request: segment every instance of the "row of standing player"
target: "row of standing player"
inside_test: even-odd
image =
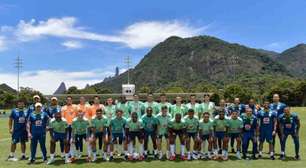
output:
[[[72,100],[70,96],[67,99],[67,105],[62,108],[52,108],[55,109],[61,109],[58,111],[52,113],[62,112],[56,115],[63,114],[59,117],[65,116],[67,123],[67,130],[64,123],[64,125],[59,124],[55,124],[53,123],[58,123],[53,120],[50,125],[51,145],[50,149],[51,153],[50,155],[51,157],[50,161],[53,162],[54,160],[55,142],[60,140],[61,144],[61,149],[63,152],[65,147],[66,157],[66,162],[70,162],[71,160],[72,159],[68,159],[69,155],[69,149],[70,145],[68,145],[70,141],[66,143],[65,139],[67,139],[66,133],[66,129],[68,133],[68,139],[72,139],[71,143],[75,143],[77,150],[82,150],[82,139],[86,139],[88,144],[89,154],[91,153],[91,149],[93,148],[94,161],[96,156],[95,151],[95,143],[96,139],[99,139],[99,149],[101,149],[102,145],[102,141],[105,141],[106,147],[108,146],[112,148],[114,148],[113,147],[112,143],[107,144],[107,140],[108,138],[113,139],[111,142],[115,142],[115,140],[119,139],[119,143],[122,143],[124,135],[117,133],[113,133],[117,131],[110,131],[111,126],[110,128],[111,123],[115,122],[117,117],[116,117],[112,120],[115,120],[111,122],[110,123],[110,117],[106,116],[106,121],[106,125],[101,128],[106,127],[108,128],[108,133],[106,134],[102,134],[101,136],[101,132],[100,130],[100,135],[96,134],[95,134],[96,131],[92,130],[87,131],[87,126],[84,127],[86,128],[81,128],[83,124],[84,126],[83,122],[77,122],[77,120],[73,118],[83,118],[84,113],[88,119],[89,117],[88,113],[85,108],[81,108],[84,103],[84,107],[86,107],[84,101],[85,103],[84,98],[81,98],[81,102],[78,106],[78,117],[76,117],[76,113],[74,112],[75,108],[72,104]],[[45,117],[47,122],[48,115],[36,115],[36,111],[39,113],[40,110],[41,112],[43,107],[40,107],[40,104],[38,103],[36,108],[33,109],[35,110],[31,112],[24,118],[28,118],[28,137],[31,138],[31,162],[34,162],[35,160],[36,147],[38,142],[41,144],[42,150],[44,157],[42,158],[46,159],[46,149],[44,149],[45,143],[45,133],[44,129],[39,128],[42,127],[47,126],[47,124],[43,122]],[[216,131],[216,128],[219,128],[218,124],[214,124],[213,128],[214,128],[212,132],[215,133],[209,135],[206,140],[208,141],[211,150],[211,148],[212,144],[214,144],[214,149],[219,149],[223,149],[223,159],[227,159],[227,141],[230,136],[232,140],[232,143],[234,139],[236,139],[238,143],[237,148],[237,152],[241,151],[240,150],[239,145],[240,147],[239,140],[240,140],[241,136],[230,134],[228,137],[227,133],[231,131],[227,130],[232,128],[225,126],[224,129],[224,133],[219,133],[223,131]],[[198,135],[199,136],[195,136],[194,132],[188,132],[190,126],[186,125],[186,131],[184,131],[185,129],[184,128],[176,134],[176,132],[175,131],[171,133],[171,130],[176,130],[174,129],[169,127],[169,134],[167,130],[167,132],[164,137],[169,137],[171,143],[171,137],[174,137],[168,135],[179,135],[179,136],[181,140],[181,144],[182,154],[184,154],[183,149],[185,144],[187,145],[188,155],[188,160],[190,157],[190,140],[192,137],[195,143],[194,148],[195,152],[193,154],[193,158],[198,158],[194,155],[197,155],[197,151],[199,151],[200,147],[199,148],[199,144],[201,137],[203,141],[203,137]],[[127,143],[128,139],[132,140],[133,144],[135,144],[135,137],[139,137],[138,138],[141,142],[143,138],[144,140],[144,146],[145,150],[144,152],[144,156],[146,156],[147,152],[146,152],[148,140],[149,137],[153,138],[152,139],[154,151],[157,157],[157,147],[156,142],[160,144],[161,139],[159,138],[156,140],[157,134],[155,134],[156,130],[154,131],[150,130],[153,132],[148,131],[144,131],[144,135],[142,136],[135,134],[132,131],[132,135],[125,134],[127,135],[126,141]],[[25,139],[25,137],[19,136],[17,135],[16,131],[14,132],[15,128],[15,122],[14,117],[15,116],[11,115],[10,124],[10,129],[13,135],[13,140],[11,152],[10,157],[10,159],[15,158],[14,156],[14,152],[16,147],[16,143],[21,142]],[[269,107],[270,112],[269,113],[269,117],[272,110],[276,111],[276,116],[280,119],[281,114],[278,113],[283,113],[285,106],[284,104],[279,102],[279,98],[278,94],[273,96],[274,103],[272,103]],[[293,115],[289,114],[289,119],[292,115],[293,120],[290,122],[296,122],[296,124],[292,123],[294,128],[294,135],[291,131],[290,133],[293,137],[294,138],[297,150],[298,151],[298,139],[299,121],[296,115]],[[247,109],[251,110],[251,117],[254,112],[253,108],[247,108],[243,107],[244,105],[235,103],[238,105],[236,106],[232,106],[229,108],[224,108],[224,110],[220,110],[220,106],[218,111],[222,111],[226,113],[230,111],[236,111],[237,113],[238,114],[243,113],[242,109]],[[279,133],[282,146],[282,152],[281,156],[285,157],[284,156],[284,149],[285,143],[283,143],[289,134],[285,132],[282,133],[284,134],[280,134]],[[99,104],[98,102],[99,98],[95,97],[94,105],[100,105],[95,109],[101,109],[101,113],[102,112],[107,115],[106,113],[107,105],[105,108],[104,106]],[[133,149],[131,149],[133,145],[126,143],[124,143],[125,154],[129,153],[129,154],[133,153]],[[189,109],[193,109],[192,113],[196,112],[200,112],[195,106],[194,100],[192,100],[196,97],[192,95],[190,98],[192,103],[189,103],[194,105],[193,108],[189,108]],[[254,144],[256,138],[254,138],[255,132],[254,135],[247,136],[245,135],[241,137],[247,141],[252,140],[253,140]],[[270,133],[265,133],[263,134],[269,134],[269,136],[267,135],[266,135],[265,139],[271,144],[273,144],[271,139],[270,136]],[[177,116],[174,114],[180,114],[179,116],[183,117],[182,116],[182,111],[174,110],[174,112],[172,112],[172,115]],[[52,98],[51,103],[52,101],[51,106],[55,107],[57,100],[56,98]],[[104,152],[104,156],[108,150],[109,151],[111,160],[112,158],[112,153],[113,149],[107,149],[109,150],[104,149],[105,153]],[[25,143],[21,143],[22,145],[23,156],[21,157],[24,158],[25,156]],[[154,108],[155,108],[152,103],[152,108],[147,108],[150,106],[147,106],[146,111],[147,113],[151,109],[153,114],[154,112]],[[22,117],[19,117],[19,119],[16,123],[18,123],[22,124]],[[39,97],[35,96],[34,97],[34,101],[39,102]],[[277,130],[272,130],[271,128],[271,136],[275,134]],[[170,108],[166,108],[166,112],[170,112],[169,111],[168,109],[173,110],[173,106],[170,106]],[[273,145],[270,145],[271,158],[273,153],[272,151]],[[73,150],[71,150],[70,155],[71,155],[73,159],[75,154],[74,154]],[[152,101],[153,100],[149,97],[153,95],[148,95],[148,102]],[[174,147],[170,145],[171,146],[167,145],[167,150],[171,149]],[[133,103],[138,102],[137,99],[137,94],[133,97],[136,99]],[[180,103],[180,99],[178,96],[176,106]],[[176,124],[173,120],[174,125],[180,127],[181,124]],[[89,136],[88,135],[90,134],[84,132],[91,132],[95,132],[94,133]],[[136,112],[138,111],[134,111],[136,116],[141,116]],[[116,125],[120,125],[120,121],[119,124],[112,124],[115,129]],[[118,114],[123,113],[123,110],[119,110]],[[112,103],[109,98],[107,103],[112,104]],[[14,127],[12,130],[12,121],[14,121]],[[160,158],[162,156],[161,149],[159,153]],[[215,139],[214,143],[212,143],[211,144],[211,139]],[[74,115],[74,117],[67,117],[67,115]],[[213,123],[220,123],[218,122],[214,122],[219,120],[220,119],[216,119]],[[277,124],[280,125],[274,128],[276,128],[283,128],[279,126],[282,124]],[[295,158],[299,158],[298,152],[297,153]],[[207,103],[207,96],[209,99],[209,96],[205,95],[206,101]],[[96,126],[100,124],[101,127],[101,123],[98,122],[97,121]],[[173,150],[172,150],[171,155],[173,160]],[[247,120],[245,121],[249,122],[249,118],[247,117],[246,116]],[[54,131],[53,129],[58,129],[58,132]],[[192,127],[197,127],[195,123]],[[240,129],[242,130],[246,129],[244,127]],[[207,156],[210,157],[210,151]],[[161,99],[162,101],[162,97],[165,95],[161,95]],[[279,119],[279,123],[283,123]],[[88,121],[88,125],[92,125]],[[281,129],[277,132],[281,133]],[[43,132],[40,134],[36,133],[38,132]],[[184,123],[184,124],[181,125],[185,125],[185,121],[181,123]],[[127,127],[130,124],[126,123]],[[168,106],[166,105],[161,105],[166,107]],[[52,129],[52,124],[52,122],[54,126]],[[222,100],[221,102],[221,108],[222,106]],[[146,115],[142,117],[146,117],[148,115]],[[286,117],[286,123],[288,119]],[[190,122],[192,126],[192,124],[194,122]],[[73,127],[73,125],[76,125],[76,127]],[[169,152],[167,152],[167,153],[169,157]],[[283,127],[286,128],[282,130],[284,130],[288,127]],[[210,113],[205,113],[206,115]],[[79,123],[77,124],[72,124],[74,123]],[[34,131],[35,129],[34,134],[33,133],[33,129]],[[220,146],[222,144],[223,142],[223,146]],[[259,154],[261,155],[261,150]],[[234,100],[237,102],[237,99]],[[228,109],[232,109],[233,110],[228,110]],[[48,113],[43,113],[43,114],[47,114]],[[188,120],[188,117],[185,118]],[[65,129],[60,129],[60,128],[64,128]],[[160,149],[160,145],[159,144],[159,149]],[[126,150],[129,149],[129,152]],[[47,111],[46,109],[43,111]],[[50,115],[50,111],[48,112]],[[267,118],[263,118],[264,120]],[[127,132],[130,130],[126,130]],[[141,149],[142,145],[140,145]],[[215,156],[217,156],[216,154],[215,152]],[[239,157],[238,152],[237,155]],[[31,105],[30,108],[28,109],[31,109]],[[120,130],[120,126],[119,129],[117,130]],[[15,113],[17,113],[16,110]],[[112,134],[109,133],[112,132]],[[98,118],[100,117],[95,117]],[[70,119],[70,124],[69,122]],[[102,124],[103,126],[103,121]],[[220,124],[223,125],[225,124]],[[121,129],[122,131],[122,126]],[[253,129],[256,130],[258,129]],[[249,138],[244,138],[247,137]],[[126,157],[128,156],[127,154]],[[142,154],[140,157],[141,158]],[[219,144],[219,148],[218,147]]]

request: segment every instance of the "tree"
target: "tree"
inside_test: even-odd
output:
[[[165,92],[168,93],[184,93],[184,89],[181,87],[176,86],[172,87],[169,87],[165,89]]]
[[[151,88],[148,86],[144,86],[140,88],[139,91],[141,93],[148,93],[152,92]]]
[[[80,94],[81,92],[76,86],[72,86],[70,87],[69,87],[66,93],[67,94]]]
[[[248,102],[249,99],[253,97],[253,93],[249,90],[242,86],[237,84],[234,84],[226,86],[224,93],[224,98],[233,101],[236,97],[240,98],[241,102],[246,102],[244,103]]]

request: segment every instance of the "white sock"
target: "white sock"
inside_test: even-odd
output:
[[[270,156],[274,156],[274,152],[272,152],[271,151]]]
[[[69,154],[67,152],[65,155],[65,160],[68,160],[69,156]]]
[[[185,151],[185,145],[181,145],[181,155],[184,155]]]
[[[280,152],[282,153],[280,154],[285,155],[285,152],[283,151]]]
[[[50,154],[50,158],[53,159],[54,159],[54,154]]]
[[[110,152],[110,156],[113,156],[113,152]]]
[[[88,157],[91,157],[92,151],[92,149],[90,143],[87,143],[87,149]]]
[[[175,145],[171,144],[170,147],[170,151],[172,156],[175,155]]]
[[[11,152],[10,155],[11,157],[15,157],[15,153],[13,152]]]
[[[263,154],[262,151],[259,151],[259,154],[262,155]]]
[[[143,152],[144,146],[145,145],[141,144],[140,143],[139,150],[140,155],[144,155],[143,154],[144,150]]]
[[[156,155],[158,153],[157,150],[154,150],[154,155]]]
[[[126,149],[124,152],[125,155],[128,155],[128,151]]]
[[[25,153],[21,153],[21,156],[26,156],[26,154]]]

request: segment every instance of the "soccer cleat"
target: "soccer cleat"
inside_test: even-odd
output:
[[[231,150],[231,153],[235,153],[235,151],[233,147]]]
[[[259,153],[258,156],[258,158],[262,158],[262,154]]]
[[[72,163],[76,160],[75,157],[71,157],[69,161],[71,162],[69,163]]]
[[[162,154],[159,154],[159,160],[162,160],[163,156]]]
[[[92,161],[91,157],[87,157],[86,160],[88,162],[92,162]]]
[[[129,160],[129,156],[128,155],[124,155],[124,160]]]
[[[170,159],[170,152],[168,150],[166,153],[166,158],[169,159]]]
[[[222,158],[223,162],[224,161],[228,160],[228,156],[227,155],[223,155]]]
[[[300,155],[296,155],[295,158],[295,160],[301,160]]]
[[[257,160],[257,158],[255,154],[252,155],[252,160]]]
[[[180,159],[183,161],[185,161],[187,159],[186,156],[182,155],[181,155]]]
[[[247,158],[246,153],[245,155],[244,153],[242,157],[245,161]]]
[[[187,156],[187,160],[191,161],[189,160],[191,160],[191,155],[189,153]]]
[[[239,152],[237,152],[236,155],[237,159],[240,160],[241,160],[241,156]]]
[[[142,155],[140,155],[139,158],[140,161],[144,160],[144,156]]]
[[[110,156],[109,159],[109,161],[113,161],[114,157],[113,159],[113,156]]]
[[[65,159],[65,164],[67,164],[71,163],[71,160],[69,159]]]
[[[283,154],[281,154],[279,159],[281,160],[285,160],[285,155]]]
[[[54,157],[53,159],[50,159],[47,163],[47,165],[49,165],[55,162],[55,161]]]
[[[158,159],[158,154],[154,154],[154,159]]]
[[[23,156],[19,159],[22,160],[26,160],[27,159],[25,155],[21,155]]]
[[[275,159],[274,155],[271,155],[270,158],[271,160],[275,160]]]
[[[197,154],[193,153],[192,155],[192,159],[195,160],[199,159],[198,158]]]
[[[28,163],[30,165],[35,163],[35,160],[31,159]]]
[[[147,154],[144,154],[144,158],[145,160],[149,157],[148,156]]]

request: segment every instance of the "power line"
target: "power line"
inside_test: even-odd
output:
[[[18,55],[16,59],[14,64],[16,69],[17,69],[17,98],[19,98],[20,86],[20,75],[21,69],[23,65],[23,62],[19,55]]]

